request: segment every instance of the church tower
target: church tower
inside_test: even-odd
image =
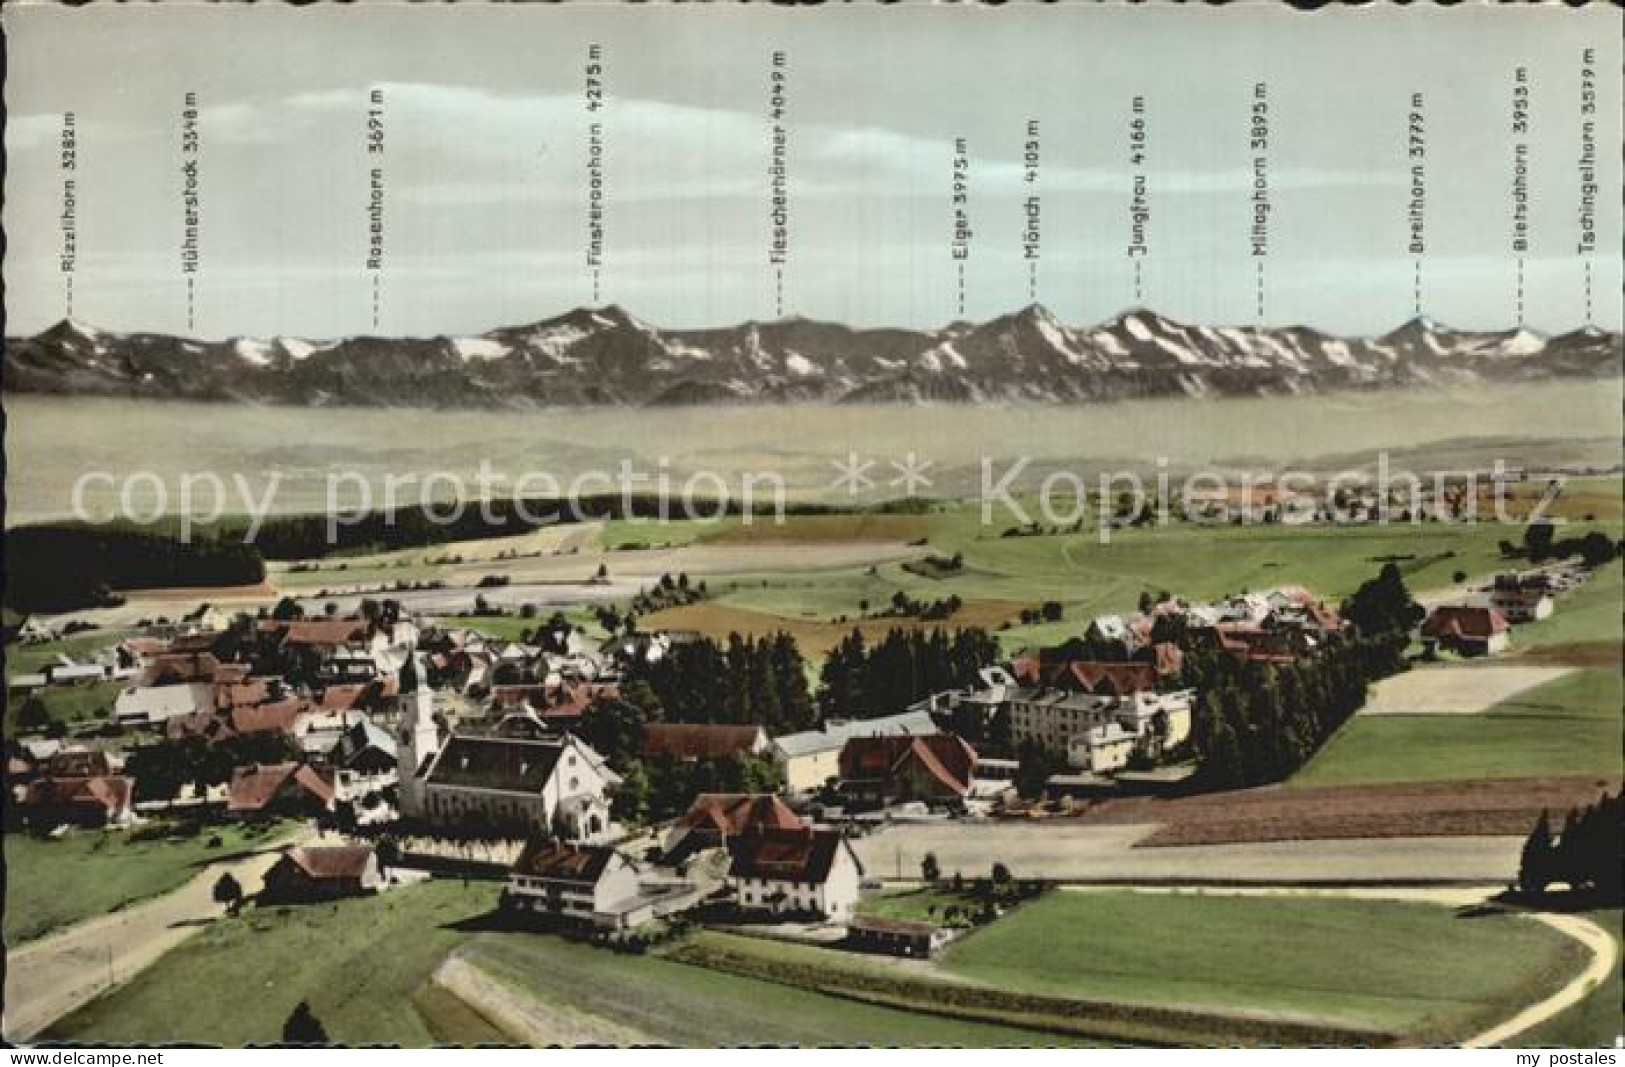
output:
[[[426,673],[418,661],[418,655],[414,649],[399,672],[399,699],[400,715],[396,740],[401,815],[417,816],[423,813],[423,786],[418,776],[426,761],[438,750],[440,743],[439,727],[435,719],[433,693],[426,680]]]

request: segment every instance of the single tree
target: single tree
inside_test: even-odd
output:
[[[1547,519],[1538,519],[1526,525],[1523,536],[1523,547],[1528,558],[1533,561],[1543,560],[1550,555],[1555,537],[1555,526]]]
[[[1548,815],[1544,810],[1523,846],[1518,874],[1518,887],[1524,894],[1538,895],[1544,892],[1551,879],[1554,850]]]
[[[213,887],[213,900],[225,906],[229,914],[236,914],[240,907],[244,896],[242,887],[236,878],[230,873],[226,872],[221,875]]]
[[[314,1014],[307,1001],[301,1001],[292,1012],[284,1024],[282,1037],[285,1043],[303,1045],[325,1045],[331,1043],[324,1026]]]
[[[923,880],[933,884],[937,882],[941,876],[941,872],[938,860],[933,852],[927,852],[924,857],[921,864],[921,872]]]
[[[52,718],[43,700],[37,696],[29,696],[18,709],[16,724],[19,732],[28,733],[44,730],[51,722]]]

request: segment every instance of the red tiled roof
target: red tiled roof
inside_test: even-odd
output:
[[[595,885],[616,853],[612,848],[574,845],[545,839],[531,839],[515,863],[512,871],[518,875],[585,885]]]
[[[172,654],[166,653],[156,656],[147,671],[147,678],[151,681],[166,677],[181,681],[210,681],[219,665],[217,658],[211,653],[191,654]]]
[[[252,669],[252,665],[247,663],[233,663],[220,663],[215,669],[212,680],[218,685],[235,685],[245,682],[250,676]]]
[[[1478,606],[1459,605],[1437,607],[1422,624],[1421,632],[1424,637],[1439,638],[1443,637],[1487,639],[1508,630],[1509,625],[1505,617],[1493,608]]]
[[[497,685],[492,690],[492,705],[499,710],[526,705],[537,711],[542,717],[550,719],[579,718],[599,699],[615,699],[619,697],[619,689],[617,685],[583,683],[571,686],[550,686],[540,683]]]
[[[329,846],[325,847],[295,847],[284,853],[284,859],[296,866],[312,880],[334,880],[361,879],[366,873],[374,852],[371,846]]]
[[[283,640],[284,644],[331,646],[343,645],[362,640],[368,634],[369,624],[361,619],[290,620],[283,629]]]
[[[1122,695],[1156,689],[1160,663],[1074,660],[1053,663],[1045,660],[1042,655],[1023,655],[1012,660],[1012,673],[1022,685],[1045,686],[1099,694]]]
[[[1157,669],[1152,663],[1132,662],[1071,661],[1056,671],[1049,683],[1061,688],[1075,689],[1096,694],[1108,693],[1120,696],[1136,692],[1155,690],[1157,682]]]
[[[41,778],[28,785],[23,804],[30,806],[63,807],[93,807],[101,809],[110,817],[116,816],[130,806],[133,795],[133,780],[123,776],[102,775],[93,777],[53,778]]]
[[[976,761],[975,751],[956,734],[919,735],[901,735],[850,738],[844,745],[839,756],[840,776],[847,780],[877,780],[890,784],[915,766],[952,793],[962,796],[968,791]]]
[[[235,769],[228,787],[228,800],[227,807],[229,811],[259,811],[286,792],[301,790],[324,806],[331,807],[334,797],[333,783],[330,779],[307,765],[289,762],[281,764],[240,767]]]
[[[671,757],[686,759],[720,759],[748,754],[761,736],[761,727],[753,725],[717,724],[682,724],[652,723],[645,726],[640,753],[644,758]]]
[[[699,795],[676,825],[680,828],[713,830],[727,837],[761,829],[800,829],[806,824],[775,794],[721,794],[705,793]]]
[[[1324,632],[1335,633],[1343,629],[1343,621],[1338,611],[1323,604],[1316,603],[1308,606],[1308,614]]]
[[[221,710],[242,706],[251,706],[261,704],[270,698],[271,691],[270,678],[256,678],[240,682],[222,684],[217,671],[214,693],[215,707]]]
[[[321,707],[328,710],[352,710],[363,702],[367,695],[369,685],[365,683],[352,683],[348,684],[329,685],[322,692],[318,702]]]
[[[236,733],[245,734],[275,731],[293,733],[299,718],[310,710],[310,704],[303,698],[291,697],[276,703],[267,703],[254,706],[240,706],[232,709],[229,720],[230,726]]]

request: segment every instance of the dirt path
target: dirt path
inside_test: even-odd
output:
[[[1608,931],[1584,917],[1555,913],[1531,912],[1522,914],[1580,942],[1592,954],[1589,965],[1553,995],[1526,1007],[1499,1025],[1463,1041],[1462,1048],[1481,1048],[1499,1046],[1580,1002],[1619,966],[1621,948]],[[1407,901],[1457,907],[1484,903],[1501,887],[1333,887],[1310,889],[1258,886],[1254,887],[1210,886],[1202,889],[1205,894],[1258,895],[1311,895]],[[1113,887],[1113,891],[1176,892],[1180,889],[1149,887]],[[1084,892],[1099,891],[1097,887],[1069,886],[1066,891]]]
[[[284,846],[314,840],[314,831],[264,846],[249,857],[209,865],[184,885],[170,892],[23,945],[8,952],[3,1030],[6,1041],[19,1042],[30,1040],[60,1018],[117,985],[127,981],[220,915],[222,907],[212,900],[213,884],[228,870],[249,893],[257,891],[264,872],[275,861]]]
[[[435,983],[458,998],[517,1043],[532,1047],[602,1045],[623,1047],[654,1044],[653,1039],[637,1030],[585,1013],[542,1001],[513,988],[453,953],[438,967],[433,977]]]

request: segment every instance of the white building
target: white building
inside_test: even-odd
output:
[[[1128,765],[1138,743],[1138,737],[1114,721],[1088,730],[1072,737],[1068,751],[1068,763],[1074,768],[1096,774],[1111,773]]]
[[[219,633],[229,628],[232,620],[230,616],[211,604],[203,603],[197,609],[183,617],[180,624],[181,631],[188,634],[209,633]]]
[[[1015,744],[1033,742],[1081,767],[1105,758],[1092,755],[1078,763],[1075,740],[1115,725],[1131,739],[1131,750],[1136,748],[1149,758],[1156,759],[1165,751],[1184,742],[1190,735],[1195,691],[1159,692],[1141,691],[1115,696],[1030,688],[1007,691],[1011,741]],[[1115,734],[1095,734],[1098,738],[1112,737],[1111,742],[1098,742],[1114,753],[1121,745]]]
[[[1555,602],[1552,596],[1542,589],[1531,587],[1507,588],[1498,585],[1491,593],[1490,605],[1502,614],[1509,623],[1526,623],[1551,617],[1555,609]]]
[[[589,843],[613,837],[609,796],[621,780],[595,751],[574,736],[536,738],[444,733],[435,715],[433,693],[418,680],[424,676],[415,656],[402,667],[400,679],[401,716],[395,739],[402,815],[434,825],[465,830],[535,834]]]
[[[548,914],[564,920],[608,928],[619,928],[629,925],[640,895],[640,872],[634,861],[618,850],[600,846],[578,846],[545,839],[530,840],[514,865],[507,881],[508,905],[525,910]]]
[[[731,861],[728,876],[741,910],[777,916],[815,915],[829,921],[844,922],[856,915],[863,869],[846,838],[835,830],[795,829],[763,829],[742,835],[729,842]]]

